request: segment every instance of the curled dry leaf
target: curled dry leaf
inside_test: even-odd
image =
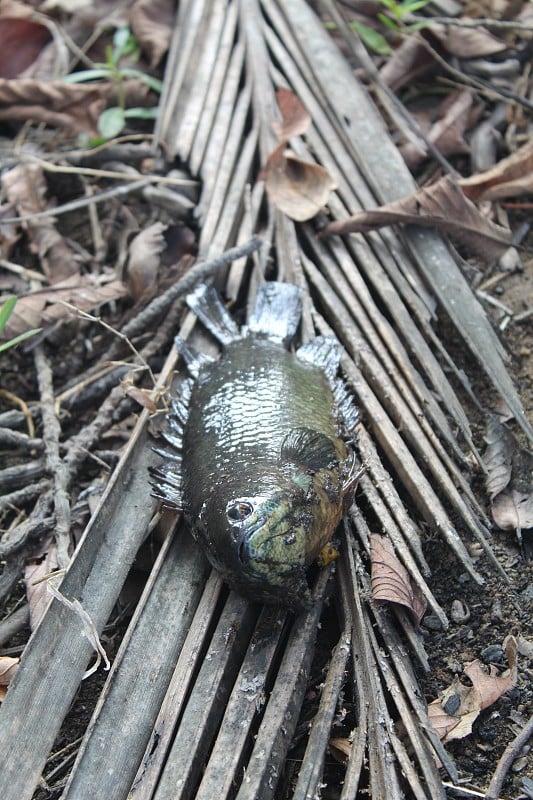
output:
[[[0,656],[0,703],[5,697],[7,688],[12,679],[17,671],[20,659],[6,656]]]
[[[347,738],[330,738],[328,745],[331,753],[336,760],[344,764],[348,762],[352,749],[352,742]]]
[[[326,169],[314,163],[305,161],[297,157],[287,146],[289,138],[305,133],[311,124],[311,118],[298,97],[288,90],[281,89],[276,93],[282,119],[281,123],[273,126],[278,136],[279,144],[270,155],[258,178],[265,181],[265,188],[271,200],[279,209],[293,220],[304,221],[312,218],[328,203],[330,192],[336,188],[336,184]]]
[[[63,304],[68,302],[83,311],[89,311],[127,294],[125,285],[111,275],[88,275],[76,275],[51,287],[20,296],[6,326],[0,334],[0,338],[9,339],[32,328],[48,326],[58,321],[72,316],[72,311]]]
[[[167,226],[160,222],[156,222],[137,234],[132,240],[129,247],[129,258],[127,266],[127,281],[131,294],[135,301],[139,300],[143,294],[153,288],[157,282],[160,263],[160,256],[166,246],[166,241],[164,235]]]
[[[474,202],[491,201],[533,193],[533,141],[525,145],[490,169],[459,181],[460,186],[467,197]]]
[[[280,142],[287,142],[290,138],[302,135],[308,130],[311,124],[311,118],[305,107],[298,97],[292,91],[282,88],[276,92],[276,97],[282,120],[281,123],[274,123],[273,127],[277,135]]]
[[[153,392],[152,390],[136,386],[130,375],[129,375],[120,381],[124,393],[138,403],[144,408],[146,408],[152,413],[156,413],[158,409],[153,397]]]
[[[469,90],[456,91],[445,99],[439,110],[438,118],[429,128],[426,133],[428,139],[445,156],[468,153],[470,148],[466,141],[464,134],[471,125],[481,106],[474,105],[475,95]],[[414,142],[408,142],[400,148],[403,158],[411,168],[418,166],[429,154],[424,142],[418,140]]]
[[[330,193],[336,186],[328,171],[319,165],[301,160],[282,143],[270,155],[264,168],[258,178],[265,180],[265,188],[273,203],[284,213],[292,219],[298,221],[304,221],[312,218],[327,204]]]
[[[407,36],[380,70],[381,76],[388,86],[395,91],[412,83],[414,79],[428,72],[435,67],[436,62],[431,53],[420,39],[424,39],[439,52],[444,50],[458,58],[476,58],[485,57],[505,50],[507,45],[485,30],[442,25],[438,23],[429,23],[417,35]]]
[[[463,27],[452,25],[445,25],[438,23],[432,23],[423,30],[436,38],[449,54],[461,59],[479,58],[497,54],[506,50],[509,45],[482,27],[475,28]]]
[[[85,133],[95,137],[98,133],[97,122],[106,105],[116,105],[118,88],[112,82],[104,81],[88,84],[68,84],[57,81],[47,82],[23,78],[11,80],[0,79],[0,120],[41,122],[56,127],[69,134]],[[124,93],[124,100],[126,107],[144,106],[148,104],[149,88],[139,80],[126,80],[121,84],[120,91]]]
[[[36,163],[27,163],[18,165],[2,175],[2,185],[11,204],[15,206],[19,216],[31,217],[21,225],[27,232],[31,241],[31,247],[39,257],[43,271],[51,283],[56,283],[78,272],[78,265],[76,261],[75,254],[55,227],[55,218],[49,217],[31,219],[32,216],[46,210],[48,202],[46,198],[47,188],[42,168]]]
[[[7,79],[15,78],[27,69],[35,60],[44,46],[50,40],[51,35],[47,27],[39,23],[24,17],[6,16],[0,16],[0,77]]]
[[[433,727],[444,743],[465,737],[471,733],[473,724],[481,711],[490,706],[515,685],[517,677],[517,642],[511,635],[504,643],[509,668],[505,675],[499,676],[486,672],[479,659],[465,665],[464,674],[472,681],[472,686],[466,686],[456,678],[438,699],[428,705],[428,715]]]
[[[483,216],[472,202],[465,197],[460,188],[450,177],[446,176],[432,185],[402,199],[369,211],[360,212],[346,220],[330,223],[326,228],[323,235],[333,234],[362,233],[396,223],[413,224],[428,227],[435,227],[461,242],[482,258],[486,260],[498,259],[511,245],[511,235],[508,230],[491,222]]]
[[[47,539],[40,547],[38,552],[27,562],[24,572],[24,578],[30,613],[30,625],[32,632],[36,628],[43,615],[50,601],[50,595],[47,589],[46,577],[56,570],[58,566],[57,555],[57,548],[52,539]]]
[[[397,557],[392,544],[388,538],[377,534],[371,534],[370,541],[372,600],[376,602],[390,602],[397,603],[409,609],[418,624],[421,620],[426,610],[426,603],[425,598],[411,578],[405,567]]]
[[[518,532],[533,527],[533,454],[521,446],[512,432],[496,417],[492,417],[489,421],[485,438],[487,445],[484,458],[487,469],[487,489],[491,502],[491,512],[497,526],[508,531],[514,529]]]
[[[132,31],[136,37],[144,51],[148,55],[151,68],[157,66],[167,51],[169,46],[173,28],[175,9],[174,0],[136,0],[129,13],[129,19]]]

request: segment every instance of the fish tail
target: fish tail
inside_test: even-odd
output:
[[[241,337],[239,329],[220,299],[214,287],[206,284],[201,284],[192,293],[187,296],[187,304],[205,326],[221,344],[225,345]]]
[[[249,331],[258,335],[280,340],[287,346],[294,337],[300,322],[302,311],[301,291],[297,287],[291,284],[268,281],[259,286],[254,309],[248,321],[248,327]]]

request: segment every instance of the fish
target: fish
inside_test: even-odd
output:
[[[335,337],[319,336],[294,350],[292,346],[302,315],[302,291],[292,284],[270,281],[260,284],[253,310],[243,328],[238,327],[212,285],[202,284],[186,299],[189,306],[222,347],[221,358],[213,358],[196,350],[177,336],[175,346],[186,364],[189,375],[172,401],[163,432],[164,448],[155,448],[164,461],[151,470],[152,493],[168,508],[182,512],[195,540],[230,587],[253,601],[299,609],[309,608],[312,603],[307,571],[332,539],[362,471],[353,445],[359,410],[338,372],[343,349]]]

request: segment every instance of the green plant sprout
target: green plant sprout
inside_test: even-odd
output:
[[[412,25],[405,25],[404,21],[405,17],[427,6],[431,0],[378,0],[392,15],[392,18],[386,14],[382,13],[377,13],[377,18],[385,25],[395,32],[402,31],[409,31],[417,29],[429,23],[429,21],[422,20]]]
[[[126,78],[135,78],[149,86],[153,91],[160,93],[162,89],[161,81],[137,69],[120,66],[120,62],[123,57],[128,56],[134,61],[138,59],[140,52],[140,47],[136,38],[127,26],[116,29],[113,38],[113,45],[107,47],[105,53],[106,59],[104,63],[96,63],[94,68],[69,74],[62,80],[66,83],[72,84],[101,79],[113,81],[117,87],[118,105],[108,108],[101,113],[98,120],[98,131],[104,140],[108,140],[120,134],[125,127],[127,118],[146,119],[156,119],[158,111],[158,107],[146,108],[142,107],[126,108],[124,89],[124,82]]]
[[[14,309],[18,298],[15,296],[8,296],[5,302],[0,308],[0,334],[2,333]],[[43,329],[37,328],[25,332],[6,342],[0,343],[0,353],[16,345],[39,332]]]
[[[423,28],[429,24],[431,20],[418,20],[411,24],[405,24],[405,17],[410,14],[425,7],[432,0],[378,0],[389,11],[392,16],[384,13],[378,13],[377,17],[384,25],[395,33],[406,33]],[[393,51],[386,38],[374,28],[356,20],[352,20],[348,23],[351,28],[356,31],[362,41],[368,49],[379,55],[390,55]],[[328,29],[335,29],[336,25],[332,22],[326,22],[324,26]]]

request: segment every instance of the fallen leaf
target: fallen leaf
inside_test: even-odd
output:
[[[21,223],[22,227],[27,231],[31,242],[31,248],[39,257],[44,273],[52,284],[78,272],[79,268],[74,252],[56,229],[54,217],[38,217]],[[42,169],[39,164],[27,163],[18,165],[2,175],[2,185],[10,203],[14,205],[19,216],[30,217],[48,209],[47,186]]]
[[[0,79],[0,120],[41,122],[56,127],[69,134],[85,133],[93,136],[97,135],[97,123],[100,115],[107,105],[116,105],[118,88],[114,83],[104,81],[88,84],[67,84],[60,81],[47,82],[23,78],[14,80]],[[131,79],[123,82],[120,89],[124,91],[124,100],[126,107],[146,106],[149,88],[140,81]]]
[[[173,30],[175,11],[175,0],[136,0],[130,11],[129,18],[132,31],[136,37],[145,53],[147,54],[152,68],[158,65],[167,51],[169,46]]]
[[[437,38],[443,48],[450,54],[461,59],[479,58],[500,53],[509,48],[507,44],[482,27],[473,28],[450,25],[445,25],[438,23],[432,23],[423,29],[425,33],[429,32]]]
[[[124,284],[112,275],[99,275],[87,274],[73,276],[50,287],[20,296],[6,326],[0,334],[0,339],[10,339],[30,329],[49,325],[72,316],[72,311],[63,303],[69,303],[84,311],[90,311],[106,303],[128,294]]]
[[[290,138],[302,135],[308,130],[311,124],[311,118],[305,107],[298,97],[292,91],[282,88],[276,92],[276,98],[282,119],[281,123],[274,123],[273,127],[277,135],[280,142],[287,142]]]
[[[17,671],[20,659],[7,656],[0,656],[0,703],[4,700],[7,690],[9,684]]]
[[[460,188],[450,177],[446,176],[432,185],[402,199],[373,210],[360,212],[344,221],[335,221],[327,226],[321,235],[355,233],[362,233],[396,223],[411,224],[427,227],[435,227],[447,233],[484,259],[496,259],[511,246],[511,235],[508,230],[491,222],[480,213],[472,202],[465,197]]]
[[[127,265],[127,279],[130,292],[135,301],[139,300],[143,294],[153,288],[157,283],[161,254],[166,246],[166,241],[164,236],[167,226],[160,222],[156,222],[137,234],[129,244],[129,259]]]
[[[315,216],[328,202],[330,193],[336,186],[328,171],[319,165],[301,160],[282,143],[272,152],[259,176],[259,180],[264,180],[266,190],[273,203],[283,212],[292,219],[298,221],[305,221]]]
[[[328,743],[328,745],[332,754],[336,760],[344,764],[348,762],[352,749],[352,742],[347,738],[331,738]]]
[[[405,85],[409,84],[416,78],[426,73],[435,67],[436,62],[426,48],[414,36],[408,36],[385,62],[380,71],[380,75],[383,80],[393,91],[397,91]]]
[[[374,602],[390,602],[399,604],[409,609],[418,624],[421,620],[426,610],[426,600],[395,553],[393,545],[388,538],[377,534],[371,534],[370,538],[371,576],[372,598]]]
[[[492,416],[489,421],[485,438],[487,445],[484,455],[484,459],[487,470],[486,486],[491,502],[491,511],[495,524],[505,530],[516,530],[521,539],[521,531],[533,527],[533,453],[522,447],[512,432],[497,416]]]
[[[47,27],[30,19],[5,16],[0,16],[0,77],[7,79],[15,78],[27,69],[35,60],[45,45],[52,37]]]
[[[457,58],[478,58],[501,52],[507,49],[507,45],[485,30],[478,28],[462,28],[458,26],[449,26],[430,22],[415,36],[407,36],[380,70],[380,75],[390,88],[396,91],[405,85],[412,84],[414,79],[431,71],[437,66],[437,62],[421,39],[426,40],[431,47],[441,54],[449,53]]]
[[[472,686],[466,686],[456,677],[452,683],[442,694],[428,706],[428,715],[433,727],[444,743],[465,737],[471,733],[473,724],[481,711],[496,702],[501,696],[515,685],[517,677],[517,644],[514,637],[510,636],[503,642],[509,665],[507,673],[501,676],[486,672],[480,661],[476,660],[464,666],[464,674],[472,681]]]
[[[533,193],[533,141],[521,147],[514,153],[499,162],[493,168],[459,181],[460,186],[467,197],[474,202],[478,203],[486,200],[491,201]]]
[[[474,106],[475,96],[469,89],[455,92],[448,96],[439,109],[439,117],[426,132],[426,137],[439,151],[442,155],[446,156],[469,153],[470,149],[465,137],[465,132],[472,125],[474,108],[480,109],[480,105]],[[404,159],[412,169],[419,165],[430,153],[423,141],[419,139],[415,142],[408,142],[401,146],[400,150]]]
[[[47,589],[47,580],[42,580],[56,570],[58,566],[57,555],[57,548],[52,539],[47,539],[40,547],[38,552],[27,562],[24,572],[24,578],[30,613],[30,627],[32,631],[36,628],[50,602],[50,595]]]
[[[157,405],[153,398],[154,392],[150,389],[139,387],[134,383],[130,375],[129,375],[120,381],[124,393],[144,408],[148,409],[152,413],[156,413],[158,410]]]

